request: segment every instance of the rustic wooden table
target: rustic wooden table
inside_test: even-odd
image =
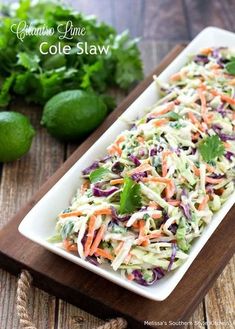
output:
[[[205,26],[213,25],[235,31],[235,23],[234,18],[235,0],[206,0],[145,0],[81,0],[77,2],[73,0],[71,2],[74,7],[86,13],[95,15],[100,19],[115,26],[119,32],[128,28],[133,37],[142,36],[140,47],[144,64],[145,75],[149,73],[169,51],[174,45],[180,42],[187,42],[195,36]],[[76,145],[67,145],[59,143],[48,135],[39,125],[40,117],[40,109],[21,106],[20,111],[30,116],[32,122],[37,129],[37,134],[30,153],[22,159],[16,162],[0,166],[0,208],[1,212],[0,227],[7,223],[11,217],[32,195],[39,187],[64,161],[76,147]],[[185,328],[234,328],[233,322],[235,318],[234,309],[235,299],[234,272],[235,258],[233,258],[192,316]],[[34,321],[39,329],[68,329],[89,329],[104,322],[65,302],[47,294],[38,289],[33,289],[30,307]],[[16,285],[16,278],[4,271],[0,270],[0,329],[14,329],[19,328],[15,305]]]

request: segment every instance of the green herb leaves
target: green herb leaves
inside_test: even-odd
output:
[[[103,96],[107,103],[108,107],[114,107],[114,102],[104,96],[110,86],[116,86],[127,90],[135,81],[140,80],[143,76],[141,57],[137,45],[138,40],[131,40],[127,31],[120,35],[110,26],[104,23],[98,23],[96,19],[85,16],[64,5],[60,1],[38,2],[32,5],[32,1],[28,0],[20,1],[17,11],[10,6],[3,7],[0,25],[0,87],[1,98],[0,108],[9,104],[12,94],[19,94],[25,97],[28,101],[44,105],[46,101],[54,95],[64,90],[81,89],[91,91]],[[59,53],[43,55],[40,51],[40,44],[47,42],[42,49],[47,50],[61,42],[63,47],[67,43],[60,41],[61,31],[65,29],[65,23],[72,20],[74,27],[85,27],[86,32],[82,39],[83,44],[91,44],[95,47],[109,47],[109,54],[101,53],[92,54],[83,52],[78,54],[77,43],[81,41],[81,36],[73,35],[69,42],[71,49],[67,55]],[[27,24],[33,28],[48,27],[54,27],[54,34],[45,38],[41,35],[25,36],[23,42],[10,30],[12,25],[16,26],[22,19],[27,20]],[[16,77],[9,88],[9,80],[4,81],[14,73]],[[63,25],[60,30],[56,29],[58,25]]]
[[[215,158],[220,156],[224,154],[225,149],[223,144],[218,135],[212,135],[203,139],[199,145],[199,151],[204,161],[208,162],[215,159]]]
[[[227,64],[226,65],[225,67],[228,73],[234,75],[235,75],[235,59],[234,57],[230,59],[232,60]]]
[[[18,57],[18,61],[17,64],[22,66],[26,69],[30,71],[36,71],[39,67],[40,58],[39,57],[37,54],[32,54],[24,52],[20,52],[17,56]]]
[[[133,212],[138,208],[141,206],[141,202],[140,185],[127,176],[124,180],[124,187],[120,197],[120,211],[119,209],[120,214],[128,214]]]
[[[107,169],[102,167],[100,168],[99,168],[91,172],[90,176],[89,174],[89,178],[91,182],[92,183],[96,183],[100,181],[109,173],[111,172]]]

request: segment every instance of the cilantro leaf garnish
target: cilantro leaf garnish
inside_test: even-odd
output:
[[[95,183],[101,181],[110,171],[107,169],[102,167],[100,168],[99,168],[95,170],[90,173],[89,178],[91,182],[91,183]]]
[[[199,145],[199,151],[204,161],[208,162],[224,154],[225,149],[223,144],[221,140],[218,135],[214,135],[207,137],[202,140]]]
[[[119,209],[120,214],[132,213],[133,212],[138,208],[141,206],[141,202],[140,185],[130,178],[126,177],[124,180],[124,187],[120,197],[120,211]]]
[[[228,73],[234,75],[235,75],[235,60],[232,60],[234,61],[230,61],[228,64],[227,63],[225,67]]]

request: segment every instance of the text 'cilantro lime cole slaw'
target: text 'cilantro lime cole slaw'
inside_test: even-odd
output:
[[[222,48],[205,48],[190,60],[179,72],[171,76],[169,83],[162,83],[156,79],[162,98],[150,108],[146,115],[132,124],[129,130],[122,132],[108,148],[108,155],[104,158],[96,161],[83,171],[84,182],[74,198],[70,207],[59,214],[56,229],[56,235],[48,240],[61,244],[64,248],[97,265],[108,262],[115,271],[120,269],[121,275],[142,285],[151,285],[164,276],[168,272],[176,269],[187,259],[192,241],[201,234],[204,228],[212,219],[214,212],[218,211],[234,190],[235,138],[234,128],[235,122],[235,76],[227,71],[227,64],[235,55],[234,49]]]

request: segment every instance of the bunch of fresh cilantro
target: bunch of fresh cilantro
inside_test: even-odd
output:
[[[22,95],[26,101],[37,103],[42,105],[50,98],[61,91],[75,89],[80,89],[92,91],[102,95],[108,106],[115,106],[111,98],[105,94],[112,85],[127,90],[134,82],[142,78],[142,65],[136,39],[132,41],[126,31],[119,36],[114,29],[105,23],[100,23],[94,18],[85,16],[58,2],[41,0],[35,3],[28,0],[21,0],[17,8],[13,6],[2,7],[0,16],[2,15],[0,22],[0,107],[7,107],[13,95]],[[54,36],[26,36],[22,43],[15,34],[11,32],[11,26],[23,20],[35,27],[52,27],[56,30]],[[85,36],[75,36],[70,40],[59,40],[59,35],[56,31],[58,24],[64,24],[71,20],[74,26],[87,28]],[[96,45],[105,46],[109,45],[110,49],[107,55],[103,54],[92,55],[84,54],[77,54],[76,44],[80,41]],[[71,52],[67,55],[62,54],[50,55],[42,55],[39,50],[39,45],[44,41],[48,42],[48,47],[59,42],[63,45],[67,44],[71,45]]]

